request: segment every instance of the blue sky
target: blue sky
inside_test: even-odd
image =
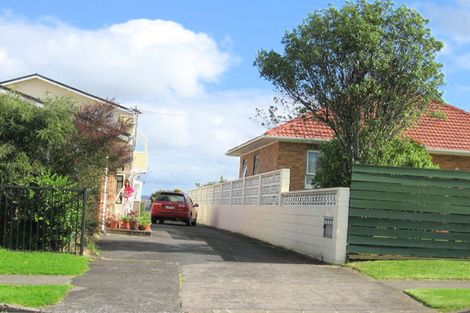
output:
[[[184,0],[166,1],[54,1],[50,0],[34,1],[2,0],[0,4],[0,80],[37,72],[103,97],[114,97],[124,105],[136,105],[144,111],[139,129],[149,140],[151,159],[149,174],[145,178],[145,192],[178,187],[186,189],[192,188],[195,182],[206,182],[222,176],[234,179],[238,170],[238,160],[224,155],[226,150],[262,133],[264,129],[249,118],[255,116],[255,107],[265,107],[271,103],[274,93],[271,85],[259,77],[257,69],[252,65],[258,49],[282,49],[280,41],[285,31],[294,28],[313,10],[327,7],[330,2],[338,6],[344,1],[265,0],[247,1]],[[430,27],[437,38],[445,42],[446,47],[438,58],[444,65],[447,83],[443,90],[445,101],[470,111],[470,0],[448,1],[398,1],[416,9],[431,20]]]

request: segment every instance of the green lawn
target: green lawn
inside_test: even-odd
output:
[[[0,303],[4,303],[13,304],[30,307],[41,307],[55,304],[62,300],[73,286],[69,285],[46,285],[34,286],[4,285],[0,285]]]
[[[369,261],[348,263],[349,266],[376,279],[416,280],[470,280],[470,260],[428,259],[430,260],[391,260]]]
[[[0,274],[18,274],[31,275],[35,274],[52,275],[79,275],[88,270],[88,258],[86,257],[60,253],[42,252],[19,252],[2,249],[0,249]]]
[[[470,289],[415,289],[411,290],[406,290],[405,292],[425,305],[432,308],[445,312],[457,311],[463,309],[470,308]]]

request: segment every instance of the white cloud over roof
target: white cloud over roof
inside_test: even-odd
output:
[[[36,72],[69,83],[87,91],[106,94],[101,96],[152,98],[162,94],[170,94],[191,96],[203,93],[204,83],[217,81],[218,77],[229,68],[232,58],[230,54],[221,50],[215,41],[206,34],[194,32],[175,22],[160,20],[137,19],[94,30],[84,30],[56,21],[34,22],[11,16],[2,16],[0,20],[0,65],[2,69],[2,78],[6,79]]]
[[[224,155],[228,149],[263,132],[262,128],[248,119],[255,114],[255,108],[271,102],[272,96],[263,92],[242,90],[218,92],[208,92],[205,87],[208,83],[216,83],[231,66],[239,61],[237,56],[226,51],[209,35],[192,31],[173,21],[137,19],[92,30],[81,29],[50,18],[33,21],[6,14],[0,20],[0,80],[5,80],[36,72],[69,85],[104,98],[114,98],[120,103],[127,106],[137,106],[143,113],[139,119],[139,131],[149,139],[150,170],[145,179],[144,194],[154,190],[179,187],[185,189],[194,187],[194,183],[217,180],[221,176],[237,176],[238,160]]]

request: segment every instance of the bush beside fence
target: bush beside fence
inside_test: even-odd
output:
[[[83,254],[85,225],[85,216],[87,197],[87,191],[83,189],[70,189],[45,187],[12,186],[0,185],[0,246],[4,248],[29,251],[33,250],[52,251]]]

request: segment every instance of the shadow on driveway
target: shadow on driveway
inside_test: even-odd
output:
[[[184,263],[191,263],[191,255],[195,264],[201,259],[208,261],[250,262],[261,263],[302,264],[321,264],[321,262],[303,255],[284,249],[238,234],[203,226],[188,227],[178,223],[152,225],[153,230],[152,237],[136,237],[110,236],[98,243],[101,251],[105,252],[121,251],[125,254],[129,253],[131,258],[137,258],[139,254],[143,257],[150,254],[162,256],[162,254],[179,254]],[[134,252],[134,256],[130,255]]]

